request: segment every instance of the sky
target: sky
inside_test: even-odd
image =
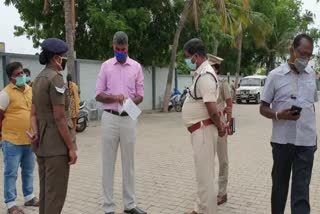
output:
[[[29,54],[34,54],[40,50],[38,49],[34,49],[33,46],[32,41],[28,39],[24,36],[15,37],[13,33],[14,33],[14,25],[23,25],[23,23],[20,19],[20,16],[17,10],[12,5],[8,6],[4,5],[3,1],[0,0],[0,42],[5,42],[6,48],[6,52],[16,53]],[[303,0],[303,10],[307,9],[311,11],[316,14],[315,23],[315,27],[320,28],[320,2],[318,5],[315,0]]]

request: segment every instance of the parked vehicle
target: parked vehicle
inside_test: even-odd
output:
[[[77,121],[76,132],[82,132],[86,129],[88,121],[88,111],[86,109],[86,103],[85,101],[81,101],[80,104],[79,112]]]
[[[244,102],[248,103],[251,101],[255,101],[256,104],[260,103],[261,96],[265,83],[267,77],[263,75],[255,75],[251,76],[247,76],[241,79],[240,83],[240,87],[236,90],[236,101],[238,104]]]
[[[181,92],[177,89],[175,88],[172,93],[171,96],[168,109],[170,111],[174,108],[176,112],[181,112],[182,109],[180,103]]]
[[[188,92],[187,88],[186,87],[181,95],[181,93],[178,89],[174,89],[171,95],[170,101],[169,104],[169,111],[171,111],[173,107],[176,112],[180,112],[182,111],[182,107],[185,100]]]

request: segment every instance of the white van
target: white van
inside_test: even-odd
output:
[[[238,104],[243,102],[247,102],[248,103],[251,101],[255,101],[255,103],[260,103],[260,100],[263,88],[264,87],[267,76],[263,75],[255,75],[251,76],[247,76],[241,79],[240,82],[240,86],[236,91],[236,101]]]

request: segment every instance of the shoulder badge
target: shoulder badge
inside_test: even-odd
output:
[[[56,91],[59,93],[64,94],[65,90],[66,90],[65,87],[59,88],[60,87],[55,87]]]

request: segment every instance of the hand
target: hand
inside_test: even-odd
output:
[[[69,150],[69,165],[72,165],[76,163],[77,159],[77,155],[75,150]]]
[[[227,135],[233,135],[233,133],[231,129],[230,123],[229,121],[226,125],[226,131]]]
[[[123,104],[123,102],[126,101],[124,100],[128,98],[126,97],[125,96],[121,94],[122,95],[117,95],[116,98],[117,102],[119,102],[122,106]]]
[[[286,109],[280,112],[278,112],[277,116],[279,120],[291,120],[295,121],[299,119],[300,118],[300,114],[294,115],[294,114],[298,112],[296,110]]]
[[[221,124],[221,127],[218,127],[218,133],[219,137],[224,137],[226,134],[226,126],[223,124]]]
[[[222,113],[227,114],[231,114],[232,112],[232,107],[227,107],[229,106],[225,107],[224,112]]]
[[[37,148],[39,141],[38,143],[39,138],[37,133],[33,134],[33,135],[30,139],[32,144],[36,146]]]

